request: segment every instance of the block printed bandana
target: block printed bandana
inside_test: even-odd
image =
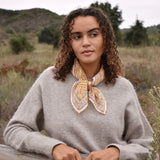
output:
[[[100,70],[93,78],[92,81],[88,81],[86,76],[77,59],[76,59],[73,66],[72,70],[72,74],[79,80],[77,81],[76,81],[72,87],[71,94],[71,102],[73,106],[74,109],[79,113],[83,111],[87,108],[88,104],[88,100],[90,100],[93,104],[96,110],[101,113],[104,114],[106,113],[107,108],[105,99],[103,95],[100,90],[95,87],[97,85],[104,80],[105,76],[104,75],[104,70],[102,66]]]

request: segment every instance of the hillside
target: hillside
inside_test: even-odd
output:
[[[158,33],[159,32],[160,34],[160,24],[156,25],[154,25],[152,26],[146,27],[147,33]],[[124,28],[126,29],[122,29],[120,30],[124,33],[130,30],[130,28]]]
[[[49,26],[53,24],[56,24],[61,25],[63,21],[64,16],[61,16],[55,13],[45,9],[35,8],[31,9],[25,10],[10,10],[0,9],[0,44],[5,44],[8,40],[10,36],[14,33],[24,33],[30,35],[30,37],[34,37],[33,36],[38,34],[43,28]],[[158,26],[154,25],[146,28],[148,34],[160,34],[160,23]],[[121,32],[124,33],[128,31],[130,29],[128,28],[126,29],[121,29]]]
[[[45,9],[35,8],[34,9],[24,10],[15,11],[11,10],[0,9],[0,41],[6,39],[13,33],[18,33],[20,32],[25,33],[29,33],[36,34],[42,29],[46,26],[48,26],[52,24],[62,24],[63,18],[63,16],[61,16],[57,15],[57,14]]]
[[[158,25],[154,25],[146,28],[148,33],[155,33],[159,32],[160,34],[160,24]]]

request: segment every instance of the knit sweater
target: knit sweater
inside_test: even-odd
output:
[[[93,103],[89,102],[87,109],[80,113],[77,113],[72,106],[70,98],[71,90],[72,86],[77,79],[70,73],[67,76],[65,81],[57,80],[53,78],[53,73],[52,71],[53,67],[49,67],[39,76],[27,94],[8,124],[4,132],[4,139],[5,143],[21,151],[32,152],[43,154],[51,158],[52,160],[52,148],[58,144],[65,144],[78,150],[83,158],[84,160],[90,152],[104,149],[110,146],[118,147],[120,151],[120,156],[119,160],[146,160],[149,155],[150,144],[152,140],[152,130],[148,121],[143,113],[139,103],[134,89],[131,83],[126,79],[122,77],[117,77],[115,85],[106,85],[103,81],[96,86],[103,94],[107,103],[107,111],[105,115],[101,114],[95,110]],[[47,132],[48,136],[44,135],[40,132],[43,128]]]

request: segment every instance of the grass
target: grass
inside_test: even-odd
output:
[[[53,47],[52,45],[42,44],[36,44],[34,45],[35,49],[34,51],[30,53],[31,52],[22,52],[22,53],[18,55],[12,54],[11,50],[5,46],[4,49],[2,47],[2,54],[0,54],[0,67],[5,64],[5,65],[12,64],[16,64],[20,62],[24,59],[28,59],[30,63],[29,66],[31,67],[40,66],[44,64],[48,64],[53,65],[55,62],[55,58],[57,55],[58,50],[54,49],[53,51]],[[7,51],[7,54],[4,54],[5,51]]]
[[[11,117],[17,108],[17,106],[25,95],[27,93],[28,89],[32,84],[34,80],[35,79],[31,77],[27,78],[23,77],[20,73],[18,73],[13,70],[14,71],[9,71],[5,77],[1,78],[0,83],[0,93],[4,93],[2,94],[0,94],[0,132],[0,143],[2,143],[2,132],[4,129],[8,121]]]
[[[52,45],[40,44],[35,40],[33,42],[35,50],[31,53],[27,52],[23,52],[18,55],[13,55],[11,51],[8,46],[0,46],[0,143],[3,143],[2,137],[2,133],[8,121],[15,111],[17,107],[32,84],[36,78],[38,74],[44,70],[47,67],[55,64],[55,60],[58,52],[58,50],[54,49]],[[133,84],[136,90],[143,110],[145,114],[152,126],[154,126],[156,119],[151,113],[156,111],[155,106],[153,105],[153,101],[149,96],[149,90],[154,86],[160,86],[160,47],[154,47],[132,48],[127,48],[121,47],[118,48],[120,56],[125,67],[125,74],[126,78],[130,80]],[[1,72],[2,68],[5,69],[5,72]],[[25,65],[21,62],[26,61]]]
[[[152,100],[155,107],[155,109],[156,111],[152,113],[153,117],[155,117],[155,120],[152,126],[153,126],[154,133],[153,134],[153,140],[151,144],[153,149],[150,152],[152,153],[150,154],[151,156],[149,160],[156,160],[157,154],[157,150],[159,154],[160,152],[160,87],[158,87],[154,86],[153,89],[150,90],[149,95]]]
[[[39,73],[49,66],[53,65],[55,62],[56,57],[58,52],[59,51],[55,49],[54,50],[52,45],[42,44],[35,43],[37,44],[34,45],[35,49],[32,53],[26,52],[22,52],[22,53],[18,55],[12,54],[11,50],[10,50],[9,46],[0,46],[1,51],[0,54],[0,143],[3,143],[2,133],[8,121],[11,117],[15,111],[25,95],[35,80]],[[26,61],[26,64],[20,64]]]
[[[148,94],[150,90],[153,86],[157,86],[160,85],[160,59],[160,47],[155,46],[153,47],[149,47],[137,48],[139,47],[133,48],[124,48],[126,47],[119,48],[119,53],[122,61],[125,67],[125,77],[130,80],[133,84],[137,92],[142,108],[146,116],[152,125],[154,121],[155,120],[151,114],[155,109],[151,99],[149,98]]]
[[[160,80],[160,69],[159,71],[160,65],[160,47],[144,47],[142,48],[119,48],[119,50],[120,56],[125,67],[125,75],[134,85],[138,93],[142,94],[146,94],[153,85],[159,84]]]
[[[126,66],[130,65],[134,63],[139,64],[144,64],[150,67],[159,67],[160,53],[160,47],[155,46],[153,47],[143,47],[137,48],[139,47],[135,48],[127,48],[125,47],[119,48],[119,52],[123,62]]]

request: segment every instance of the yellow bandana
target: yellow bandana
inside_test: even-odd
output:
[[[100,90],[92,86],[95,86],[104,80],[105,76],[104,75],[104,70],[102,66],[100,70],[95,76],[94,76],[92,81],[88,81],[86,76],[79,63],[77,59],[76,59],[72,69],[72,73],[78,80],[79,81],[75,82],[72,88],[71,93],[71,102],[75,110],[79,113],[86,109],[88,105],[88,100],[90,100],[93,104],[96,110],[101,113],[104,114],[106,113],[106,102],[104,97]]]

